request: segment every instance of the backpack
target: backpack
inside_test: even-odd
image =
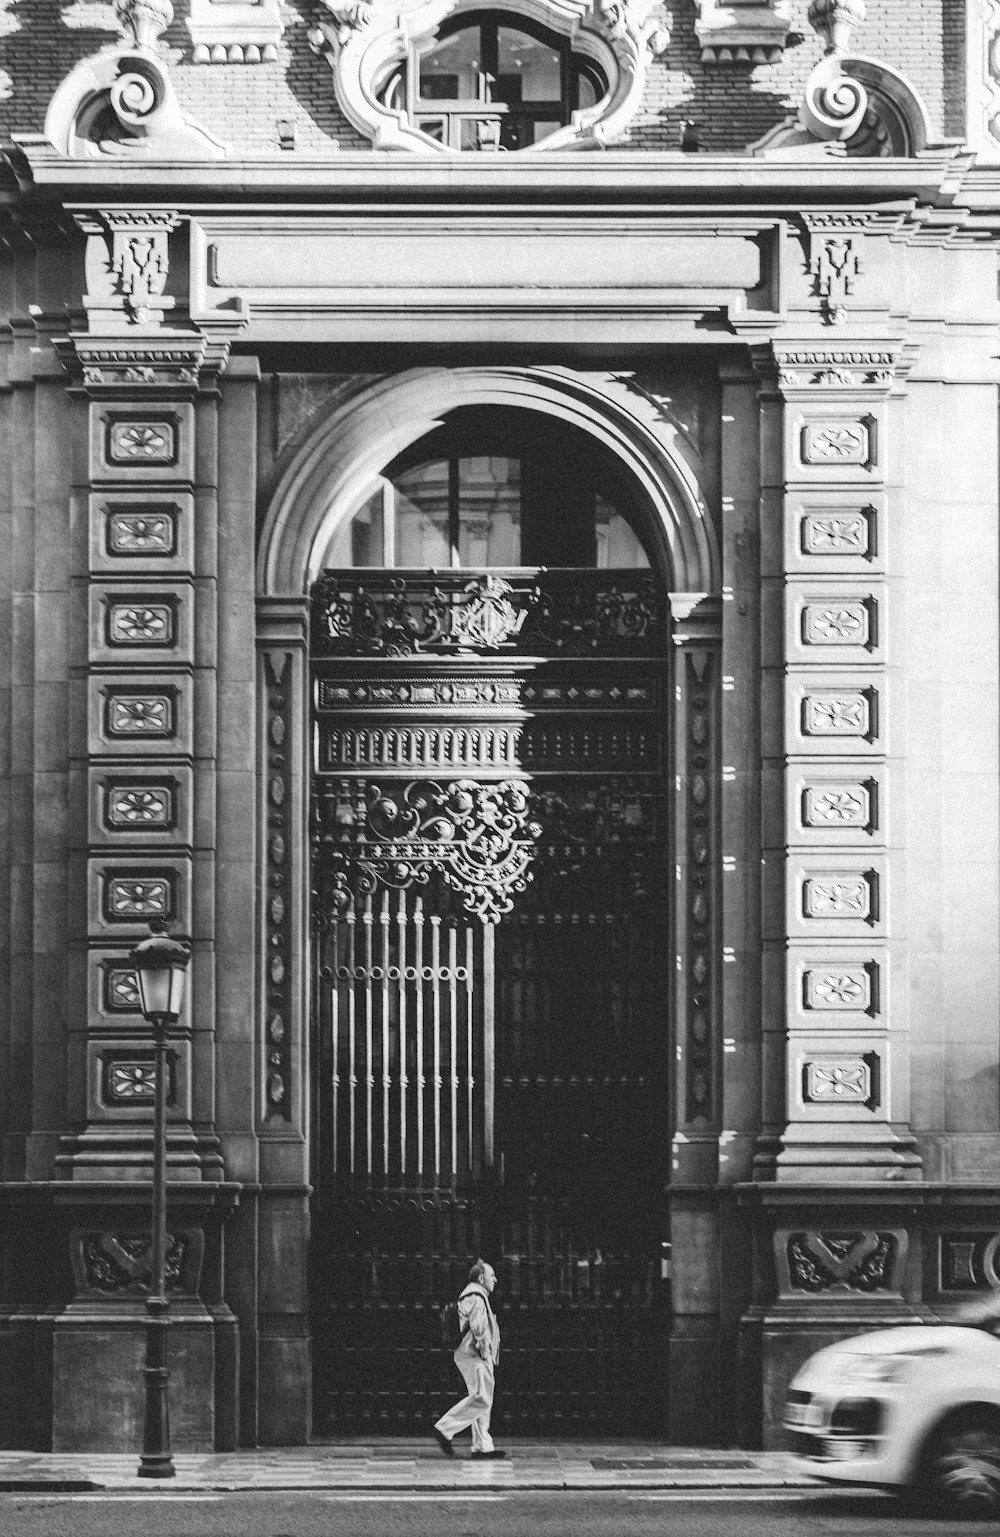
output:
[[[453,1300],[446,1303],[439,1311],[439,1325],[442,1343],[447,1350],[453,1352],[459,1347],[466,1331],[462,1323],[459,1312],[458,1301]],[[464,1291],[462,1297],[468,1294]]]

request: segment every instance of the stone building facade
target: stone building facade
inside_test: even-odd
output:
[[[1000,119],[996,20],[976,4],[846,0],[753,3],[521,0],[491,10],[460,0],[196,0],[50,4],[0,7],[2,194],[0,717],[4,881],[0,890],[0,1442],[44,1449],[109,1449],[137,1444],[151,1159],[151,1050],[128,953],[158,918],[193,948],[187,1014],[171,1046],[169,1129],[172,1417],[177,1447],[221,1448],[420,1428],[450,1388],[433,1315],[481,1250],[498,1266],[505,1317],[504,1429],[774,1444],[788,1376],[817,1344],[886,1320],[949,1318],[970,1295],[999,1287],[997,360]]]

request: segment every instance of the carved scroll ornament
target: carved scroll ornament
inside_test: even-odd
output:
[[[62,152],[76,159],[106,155],[132,156],[137,155],[194,160],[224,158],[226,147],[205,129],[184,117],[157,40],[174,17],[170,0],[118,0],[115,9],[124,39],[81,60],[56,90],[45,118],[45,137]]]
[[[475,6],[463,0],[322,0],[328,15],[309,35],[310,46],[331,61],[337,99],[348,120],[378,148],[458,154],[409,122],[404,111],[386,106],[381,99],[381,88],[394,69],[405,62],[411,45],[427,43],[444,21]],[[521,0],[509,10],[514,21],[519,14],[571,39],[573,48],[596,61],[608,81],[608,93],[593,106],[573,113],[571,122],[524,152],[603,147],[621,134],[638,110],[650,61],[669,46],[669,28],[663,16],[653,16],[656,0]]]
[[[867,157],[917,155],[930,137],[930,120],[918,92],[898,70],[878,59],[851,51],[854,33],[866,16],[865,0],[812,0],[808,10],[808,21],[824,40],[826,50],[806,81],[797,117],[787,119],[750,148],[753,154],[805,151],[842,153],[850,140],[850,153]]]

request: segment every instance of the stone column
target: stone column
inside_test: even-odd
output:
[[[761,1409],[766,1439],[778,1436],[786,1385],[799,1363],[820,1345],[877,1324],[913,1320],[912,1244],[922,1170],[909,1124],[909,1056],[903,972],[906,938],[894,904],[893,883],[904,884],[902,831],[892,821],[900,706],[892,664],[894,579],[888,557],[891,530],[888,508],[901,475],[892,462],[895,397],[901,395],[910,358],[901,340],[854,337],[839,344],[814,336],[773,342],[764,368],[762,507],[762,700],[764,1040],[784,1049],[784,1067],[773,1049],[765,1126],[756,1160],[757,1188],[739,1196],[758,1213],[756,1278],[759,1300],[744,1317],[741,1344],[745,1373],[762,1384],[742,1434],[757,1435]],[[784,1076],[783,1117],[772,1117]]]
[[[722,963],[720,942],[719,833],[721,615],[717,596],[672,593],[674,728],[676,986],[675,990],[676,1054],[675,1124],[670,1185],[671,1297],[669,1432],[673,1440],[696,1442],[716,1439],[718,1432],[717,1382],[719,1294],[717,1257],[719,1226],[716,1191],[719,1162]]]
[[[189,328],[167,329],[163,317],[182,302],[165,291],[179,218],[167,212],[134,210],[80,216],[87,238],[88,330],[57,341],[79,421],[87,423],[74,497],[85,533],[70,629],[70,671],[85,681],[85,709],[69,723],[71,821],[77,830],[70,866],[79,894],[79,929],[72,936],[68,1071],[70,1133],[63,1137],[53,1198],[72,1266],[72,1298],[52,1322],[52,1446],[63,1451],[136,1446],[141,1433],[143,1304],[149,1276],[153,1053],[127,954],[156,917],[193,946],[185,1014],[168,1056],[168,1289],[171,1299],[171,1413],[176,1447],[208,1450],[235,1440],[236,1322],[224,1302],[221,1221],[237,1199],[238,1186],[226,1185],[216,1126],[216,913],[218,718],[217,378],[228,347]]]
[[[782,339],[772,345],[777,384],[783,401],[781,499],[775,498],[765,554],[764,662],[770,732],[763,761],[774,804],[783,779],[784,821],[765,859],[766,948],[784,952],[787,1118],[773,1166],[778,1181],[829,1182],[921,1177],[908,1124],[909,1070],[905,1019],[890,1008],[891,971],[903,961],[903,936],[894,918],[888,855],[892,848],[892,878],[902,879],[902,850],[889,819],[893,708],[890,646],[892,585],[887,568],[886,492],[890,477],[891,393],[906,372],[901,343],[852,339],[846,345]]]
[[[258,739],[260,880],[262,896],[258,942],[259,967],[258,1020],[260,1069],[257,1090],[260,1181],[259,1244],[259,1380],[258,1437],[262,1445],[305,1441],[311,1430],[311,1356],[307,1262],[309,1233],[307,1120],[309,1104],[309,941],[307,899],[309,887],[308,604],[305,596],[258,600]]]

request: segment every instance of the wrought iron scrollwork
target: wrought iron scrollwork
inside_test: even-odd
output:
[[[328,855],[322,906],[335,912],[350,902],[350,864],[354,864],[356,889],[373,891],[378,884],[396,888],[426,883],[435,868],[461,897],[465,910],[491,923],[512,909],[514,896],[526,888],[540,828],[531,818],[528,784],[513,780],[490,784],[464,779],[442,785],[435,781],[416,781],[392,791],[376,785],[367,787],[367,802],[363,785],[345,797],[334,795],[317,814],[318,844],[341,841]],[[351,857],[342,846],[343,839],[360,843]]]
[[[426,653],[509,652],[572,655],[614,655],[651,654],[663,648],[666,635],[663,601],[651,577],[621,572],[543,572],[506,579],[491,573],[471,576],[464,584],[443,585],[422,574],[359,578],[352,573],[327,572],[314,590],[313,643],[316,654],[397,657]]]
[[[428,884],[435,869],[461,897],[464,909],[491,923],[512,910],[515,899],[533,878],[539,854],[549,875],[568,875],[590,856],[603,858],[606,879],[629,876],[621,890],[644,895],[650,883],[645,863],[659,836],[662,813],[658,799],[641,780],[624,777],[595,786],[569,785],[535,792],[523,779],[488,783],[462,778],[443,783],[432,780],[401,782],[326,778],[316,791],[313,810],[313,841],[317,864],[314,921],[320,929],[346,912],[356,894]],[[610,864],[623,867],[612,878]]]

